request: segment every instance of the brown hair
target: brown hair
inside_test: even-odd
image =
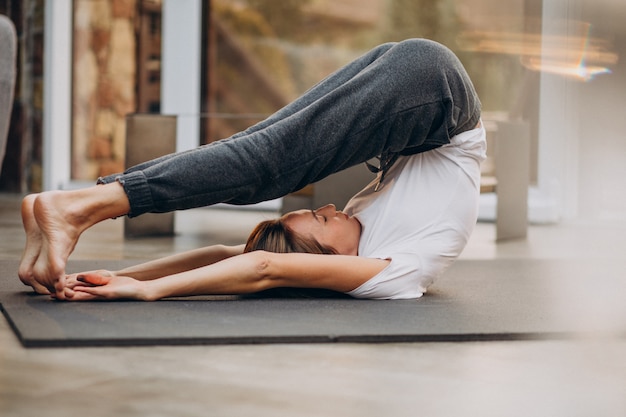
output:
[[[282,218],[264,221],[258,224],[249,236],[245,247],[244,252],[249,252],[257,250],[261,250],[278,253],[301,253],[324,254],[337,254],[337,251],[331,247],[325,246],[321,244],[312,238],[299,235],[285,225]]]

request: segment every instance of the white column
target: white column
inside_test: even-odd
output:
[[[72,4],[72,0],[46,0],[45,5],[44,54],[44,87],[43,98],[44,102],[43,125],[43,189],[47,190],[63,188],[69,183],[71,172],[71,100]]]
[[[551,222],[575,217],[578,211],[578,155],[580,122],[579,99],[578,95],[580,82],[561,76],[542,73],[540,95],[540,116],[538,146],[538,183],[536,188],[530,190],[531,220],[539,222]],[[580,19],[580,0],[545,0],[543,4],[543,32],[545,41],[553,31],[551,25],[565,21],[575,21]]]
[[[198,116],[200,112],[201,82],[201,22],[202,4],[201,0],[163,0],[162,22],[161,113],[174,115],[178,115],[177,138],[177,151],[192,149],[199,145],[199,133],[200,125]]]

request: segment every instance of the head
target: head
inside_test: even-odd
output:
[[[300,210],[288,213],[278,219],[265,221],[259,224],[251,234],[245,248],[245,252],[257,250],[263,250],[280,253],[344,254],[349,255],[356,255],[360,236],[361,228],[360,224],[356,218],[350,217],[337,210],[334,205],[328,205],[315,210]]]

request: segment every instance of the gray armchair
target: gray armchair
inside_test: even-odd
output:
[[[7,138],[12,111],[15,82],[16,66],[16,32],[12,21],[5,16],[0,15],[0,171],[5,155]]]

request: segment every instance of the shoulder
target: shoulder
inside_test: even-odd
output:
[[[401,252],[392,255],[390,265],[374,277],[348,293],[350,295],[357,298],[380,299],[413,299],[421,297],[439,274],[440,272],[429,260],[417,254]]]

